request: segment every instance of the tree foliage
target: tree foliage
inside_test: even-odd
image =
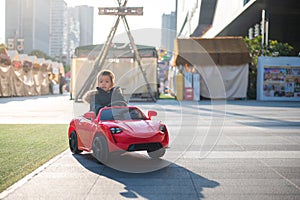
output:
[[[269,50],[268,48],[269,52],[267,53],[271,54],[269,53],[274,54],[272,53],[278,52],[280,56],[288,56],[292,53],[293,49],[294,48],[287,43],[281,43],[276,40],[270,40],[269,45]]]
[[[31,56],[36,56],[37,58],[41,58],[48,59],[54,61],[55,59],[47,55],[47,54],[40,50],[35,50],[31,51],[28,55]]]
[[[1,45],[0,43],[0,48],[6,48],[6,45],[2,43]]]
[[[283,43],[279,42],[276,40],[269,40],[269,45],[263,52],[261,43],[262,39],[262,36],[258,36],[250,40],[248,37],[245,37],[244,40],[248,47],[250,54],[252,58],[252,65],[255,66],[257,65],[257,61],[258,57],[262,55],[267,56],[290,56],[293,50],[293,47],[287,43]]]

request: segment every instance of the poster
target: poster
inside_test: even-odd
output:
[[[300,59],[292,57],[285,57],[281,58],[279,57],[275,58],[265,57],[259,57],[258,74],[258,85],[257,92],[258,100],[282,100],[284,101],[289,100],[296,101],[300,101]]]
[[[184,87],[187,88],[192,88],[192,84],[193,74],[190,72],[184,72]]]
[[[286,96],[289,97],[299,97],[300,99],[300,65],[298,68],[292,67],[287,69],[286,82]]]
[[[265,97],[280,97],[285,96],[285,89],[286,83],[285,85],[286,75],[286,68],[282,67],[277,68],[273,67],[267,67],[265,68],[264,69],[264,85],[263,89],[264,93],[263,93]]]
[[[195,101],[199,101],[200,99],[200,74],[193,74],[193,86],[194,90],[193,93],[194,91],[193,100]]]
[[[300,66],[298,67],[294,67],[284,66],[276,67],[266,66],[264,69],[264,82],[263,93],[265,97],[300,97]]]

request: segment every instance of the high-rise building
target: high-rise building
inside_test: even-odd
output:
[[[79,46],[89,45],[93,44],[93,12],[94,8],[93,7],[85,6],[78,6],[74,7],[69,7],[68,10],[68,22],[67,53],[67,57],[70,58],[74,53],[75,48]]]
[[[85,6],[76,6],[75,8],[77,11],[77,18],[79,22],[80,26],[80,46],[93,44],[93,12],[94,8],[93,7]]]
[[[66,42],[67,22],[67,4],[63,1],[65,0],[50,0],[50,19],[49,26],[50,24],[49,47],[49,55],[61,61],[63,56],[66,52],[64,52],[64,46],[66,45],[65,40]]]
[[[10,0],[6,0],[6,11],[5,18],[6,24],[5,31],[6,41],[8,44],[9,48],[17,49],[23,53],[29,53],[33,50],[40,50],[53,57],[61,57],[64,49],[64,33],[66,26],[65,18],[66,6],[64,0]],[[20,48],[23,44],[24,48]]]
[[[76,16],[77,16],[75,8],[68,7],[68,22],[67,45],[67,60],[70,60],[71,56],[74,55],[75,48],[79,46],[80,46],[80,23],[77,18]]]
[[[49,52],[49,20],[50,10],[49,8],[50,4],[50,0],[29,0],[25,1],[21,0],[6,0],[5,33],[6,38],[5,38],[9,48],[16,49],[24,53],[28,53],[34,49],[38,49],[48,54]],[[23,48],[19,48],[20,43],[17,42],[24,40]]]
[[[164,47],[167,51],[172,52],[173,52],[174,46],[174,40],[176,36],[176,19],[175,12],[171,12],[171,14],[164,14],[162,15],[161,38],[161,45],[163,49]]]

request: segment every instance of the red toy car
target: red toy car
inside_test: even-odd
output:
[[[120,151],[139,151],[146,150],[148,154],[151,158],[158,158],[164,155],[169,142],[169,137],[166,125],[158,121],[152,121],[150,117],[158,115],[155,111],[148,111],[148,117],[139,109],[133,106],[114,106],[112,107],[105,107],[100,110],[96,117],[93,111],[88,112],[81,116],[74,118],[70,123],[68,134],[70,150],[75,154],[81,153],[82,151],[93,152],[93,156],[102,163],[104,163],[108,161],[111,152]]]

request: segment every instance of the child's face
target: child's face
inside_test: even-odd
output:
[[[99,77],[98,83],[98,87],[102,89],[107,92],[113,87],[113,84],[109,76],[104,75],[103,77],[103,75]]]

